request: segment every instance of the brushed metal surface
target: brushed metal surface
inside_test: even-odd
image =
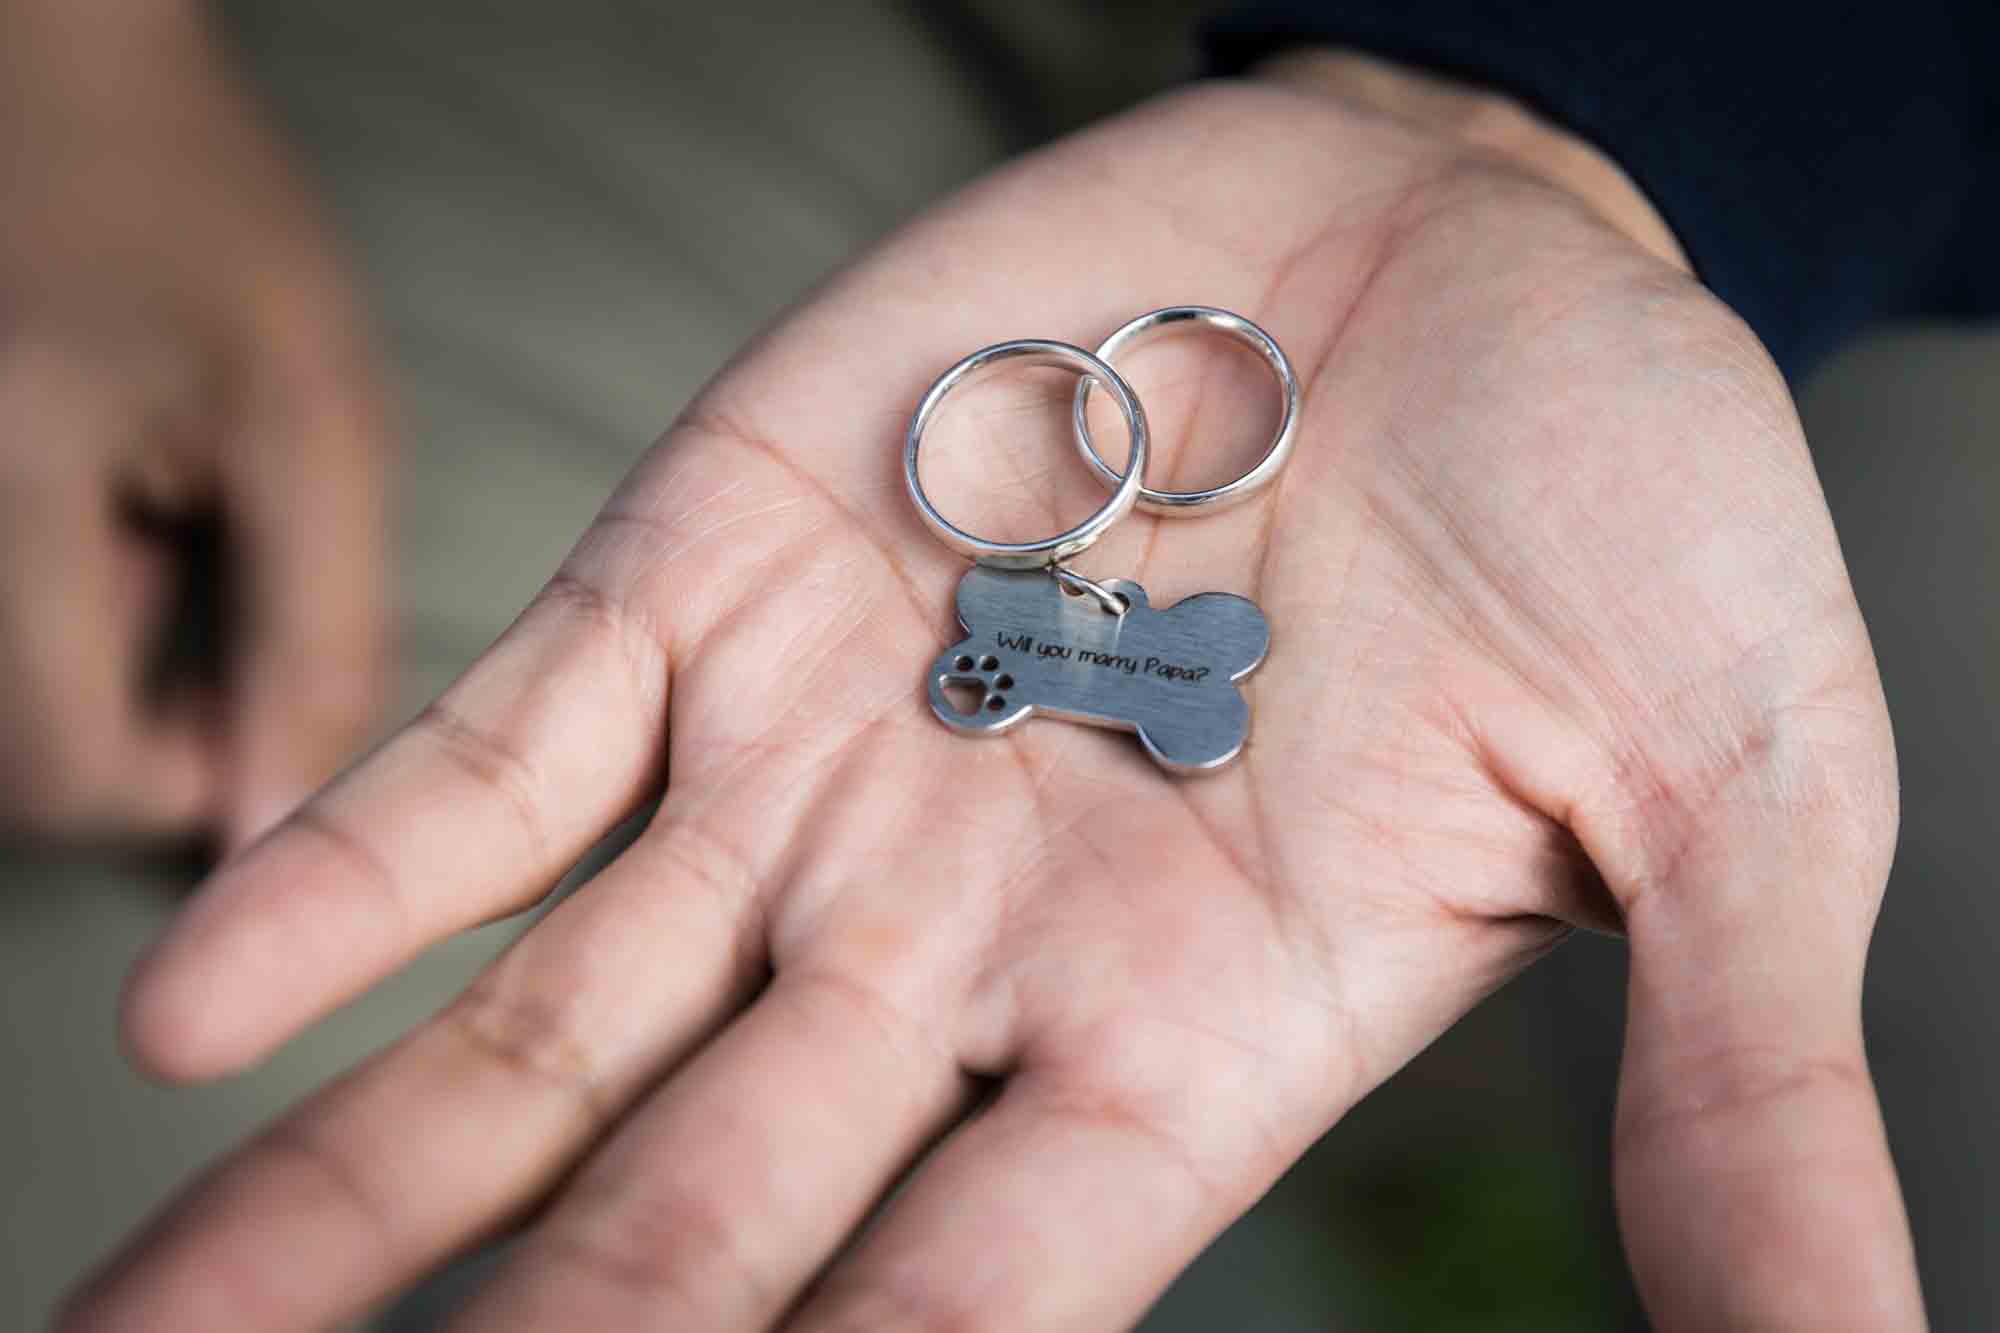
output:
[[[966,636],[939,655],[929,672],[928,691],[933,710],[943,723],[969,735],[997,735],[1038,714],[1134,732],[1153,759],[1173,774],[1212,772],[1236,758],[1247,738],[1250,718],[1248,702],[1236,684],[1264,661],[1270,634],[1263,612],[1247,598],[1219,591],[1199,594],[1162,609],[1153,608],[1140,584],[1118,578],[1101,584],[1128,602],[1125,615],[1108,614],[1093,598],[1069,593],[1046,571],[1003,571],[976,565],[964,575],[957,590],[957,612]],[[974,701],[964,710],[951,698],[954,687]]]

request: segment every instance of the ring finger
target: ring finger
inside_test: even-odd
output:
[[[934,1038],[929,1023],[858,975],[828,970],[780,973],[768,992],[697,1057],[590,1161],[547,1219],[533,1231],[459,1323],[480,1330],[564,1327],[762,1329],[776,1320],[902,1170],[961,1111],[971,1089],[951,1052]]]

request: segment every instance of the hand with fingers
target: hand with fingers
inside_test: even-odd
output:
[[[218,833],[240,847],[307,795],[345,759],[373,719],[384,663],[384,444],[380,405],[344,282],[301,187],[226,69],[192,6],[0,0],[0,448],[0,833],[59,839]],[[191,656],[169,652],[184,552],[171,534],[219,518],[230,598],[207,589],[227,633],[221,672],[190,670]]]
[[[135,1056],[165,1078],[204,1079],[239,1069],[445,935],[531,905],[601,834],[666,784],[638,843],[536,925],[453,1005],[218,1164],[75,1296],[68,1329],[298,1329],[349,1317],[487,1237],[523,1232],[462,1320],[467,1328],[1116,1329],[1351,1106],[1576,924],[1624,930],[1634,960],[1617,1135],[1620,1218],[1644,1297],[1663,1330],[1921,1327],[1910,1242],[1860,1040],[1859,981],[1897,820],[1892,748],[1870,649],[1785,387],[1747,330],[1688,276],[1670,234],[1608,161],[1499,101],[1342,56],[1315,56],[1164,99],[1004,168],[909,226],[786,319],[708,388],[613,498],[541,598],[433,708],[218,874],[133,976],[124,1019]],[[1250,595],[1271,618],[1270,656],[1245,686],[1257,724],[1235,766],[1198,781],[1164,777],[1126,735],[1038,720],[974,741],[931,717],[920,676],[955,635],[951,599],[965,565],[925,536],[898,483],[901,428],[926,383],[965,350],[1023,333],[1093,339],[1134,312],[1186,299],[1242,310],[1286,344],[1306,386],[1292,466],[1264,495],[1199,524],[1132,517],[1092,553],[1167,603],[1208,588]],[[1180,485],[1203,430],[1199,373],[1137,379],[1154,421],[1153,485]],[[1001,489],[1011,466],[999,448],[941,453]]]

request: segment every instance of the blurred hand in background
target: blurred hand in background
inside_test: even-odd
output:
[[[221,59],[199,13],[183,4],[0,0],[0,649],[0,831],[55,838],[220,834],[228,846],[245,843],[320,783],[362,737],[379,701],[385,661],[385,429],[381,397],[347,284],[304,186]],[[204,672],[170,641],[190,602],[215,604],[228,590],[217,669]],[[221,567],[190,589],[191,537],[218,531]]]

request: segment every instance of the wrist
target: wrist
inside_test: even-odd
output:
[[[1363,54],[1331,48],[1290,50],[1261,63],[1251,72],[1256,78],[1339,100],[1438,136],[1467,152],[1504,165],[1563,191],[1642,249],[1686,272],[1692,267],[1665,219],[1623,169],[1601,150],[1539,116],[1502,94]]]

